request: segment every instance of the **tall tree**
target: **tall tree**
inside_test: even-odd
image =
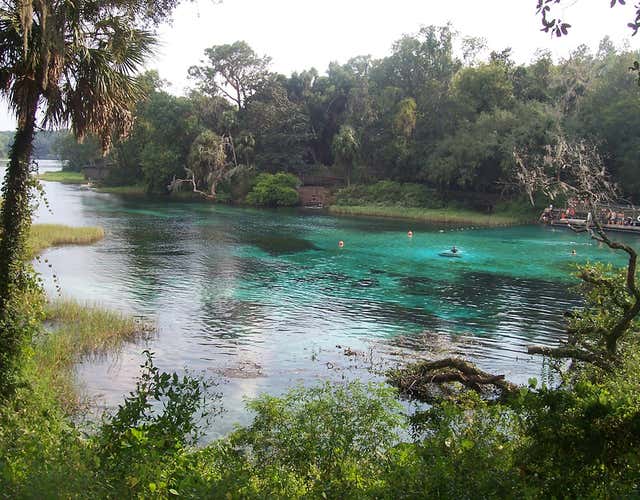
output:
[[[345,172],[345,176],[347,181],[347,185],[350,185],[354,165],[358,155],[359,147],[359,142],[357,138],[355,130],[350,125],[343,125],[334,137],[332,145],[334,154],[339,164],[343,166]]]
[[[110,145],[113,137],[125,135],[132,125],[132,105],[142,92],[133,75],[152,49],[155,41],[149,28],[167,15],[176,4],[176,0],[84,0],[68,1],[46,0],[4,0],[0,6],[0,94],[7,99],[17,117],[17,129],[3,188],[4,199],[0,219],[2,234],[0,241],[0,391],[9,388],[18,366],[17,362],[23,339],[12,296],[18,292],[26,279],[26,269],[22,260],[25,237],[30,225],[30,170],[32,148],[38,110],[42,113],[44,126],[55,126],[70,123],[73,133],[80,139],[90,132],[99,136],[105,151]]]
[[[270,58],[258,56],[245,41],[237,41],[232,44],[218,45],[205,49],[206,61],[201,61],[203,65],[199,66],[192,66],[189,70],[189,75],[197,80],[202,91],[210,95],[223,95],[237,105],[238,111],[242,110],[246,101],[260,86],[264,81],[268,73]]]
[[[275,172],[300,168],[308,156],[310,137],[309,119],[302,105],[291,101],[286,90],[280,81],[273,78],[264,84],[262,89],[249,99],[245,110],[243,123],[251,134],[255,134],[255,162],[260,169]]]

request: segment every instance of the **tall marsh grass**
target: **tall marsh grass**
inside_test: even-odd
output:
[[[74,365],[82,360],[111,353],[117,353],[125,343],[146,336],[150,331],[148,326],[120,313],[103,309],[94,305],[84,305],[72,300],[56,300],[47,304],[45,311],[45,323],[47,327],[34,346],[33,359],[34,380],[41,384],[45,384],[56,397],[65,411],[73,412],[80,402],[74,376]]]
[[[27,245],[27,254],[28,258],[32,258],[46,248],[71,244],[76,245],[84,245],[94,243],[104,238],[105,233],[103,229],[99,227],[73,227],[64,225],[52,224],[34,224],[30,230]]]

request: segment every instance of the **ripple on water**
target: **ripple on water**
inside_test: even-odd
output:
[[[37,264],[46,279],[55,271],[67,295],[102,303],[154,319],[160,332],[148,345],[156,352],[160,366],[167,369],[226,370],[230,382],[225,387],[230,423],[244,415],[242,396],[251,396],[263,390],[278,392],[300,380],[309,383],[319,378],[341,377],[346,371],[328,370],[326,363],[346,367],[343,351],[335,345],[366,351],[370,346],[391,350],[427,355],[444,352],[471,357],[488,370],[505,372],[513,380],[522,382],[540,372],[540,361],[525,354],[527,343],[557,344],[563,337],[563,312],[581,303],[569,288],[573,279],[567,274],[576,262],[600,260],[623,263],[622,259],[572,234],[534,226],[441,233],[428,226],[413,224],[414,238],[406,238],[407,222],[398,221],[342,218],[181,203],[163,203],[133,201],[49,182],[46,191],[54,214],[40,213],[41,221],[104,226],[108,237],[97,246],[60,248],[46,253],[54,269]],[[79,369],[90,390],[110,395],[116,402],[138,369],[140,344],[124,352],[116,370],[100,365],[84,366]],[[455,243],[464,256],[457,260],[439,258],[436,254]],[[580,244],[578,259],[569,256],[570,248]],[[261,377],[245,376],[259,364]],[[346,241],[343,250],[336,247],[339,240]]]

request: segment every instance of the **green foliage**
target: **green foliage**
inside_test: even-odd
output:
[[[494,108],[490,111],[477,115],[475,121],[465,123],[454,133],[440,141],[431,155],[422,168],[421,175],[428,181],[444,190],[449,189],[463,189],[469,191],[493,191],[502,179],[509,179],[515,168],[513,153],[515,147],[536,150],[551,142],[556,126],[551,110],[545,105],[537,103],[517,104],[509,109]]]
[[[257,176],[255,185],[246,197],[246,202],[253,205],[274,207],[283,206],[292,206],[297,204],[299,200],[299,196],[296,189],[299,184],[299,179],[294,175],[281,172],[276,174],[261,174]]]
[[[53,144],[53,150],[58,158],[65,162],[63,166],[63,171],[70,171],[79,172],[81,168],[86,166],[102,157],[101,145],[96,137],[92,136],[86,137],[80,144],[71,133],[66,133],[58,136]]]
[[[194,184],[194,188],[204,192],[207,191],[215,197],[217,184],[225,177],[228,164],[223,139],[211,130],[204,130],[195,139],[190,148],[187,160],[190,176]]]
[[[69,136],[68,130],[40,130],[34,135],[33,150],[33,158],[38,159],[55,159],[59,158],[59,151],[57,145],[63,140]],[[8,158],[10,149],[14,139],[15,131],[0,131],[0,159]]]
[[[435,190],[421,184],[403,183],[387,180],[368,185],[354,185],[338,190],[335,196],[336,204],[346,206],[373,205],[414,208],[418,207],[431,208],[441,208],[443,204],[442,198]]]
[[[204,51],[208,59],[206,66],[193,66],[188,70],[191,77],[197,79],[201,90],[213,96],[220,94],[226,96],[236,104],[239,111],[243,108],[247,98],[251,96],[260,86],[266,78],[270,57],[259,57],[245,41],[237,41],[232,44],[219,45],[211,47]],[[226,89],[230,87],[232,90],[231,94]]]
[[[268,495],[280,496],[296,488],[300,493],[316,497],[351,497],[371,491],[379,482],[377,474],[383,472],[384,462],[381,458],[398,440],[398,431],[403,421],[400,411],[401,407],[394,397],[394,391],[385,386],[363,385],[357,381],[344,385],[327,384],[307,389],[293,389],[283,397],[263,396],[249,403],[248,407],[256,413],[253,424],[246,428],[236,431],[229,439],[234,446],[244,450],[260,487]]]
[[[346,180],[349,186],[354,165],[357,160],[360,145],[354,129],[348,125],[342,125],[338,133],[334,136],[332,144],[332,150],[338,163],[343,166]],[[408,121],[401,118],[400,121]],[[404,126],[408,126],[405,122]]]
[[[134,491],[140,487],[144,491],[149,483],[161,479],[161,472],[169,460],[187,445],[196,442],[198,428],[197,419],[209,414],[200,414],[210,392],[208,383],[202,379],[162,372],[154,365],[152,353],[144,351],[146,358],[135,389],[118,408],[115,414],[106,417],[94,441],[96,452],[101,468],[115,485],[127,485]]]
[[[640,126],[640,104],[638,97],[637,77],[628,71],[629,61],[639,59],[639,53],[632,53],[622,57],[618,54],[613,53],[598,61],[598,77],[585,89],[580,108],[568,121],[568,126],[573,133],[579,136],[589,136],[599,143],[608,168],[619,182],[625,192],[636,195],[640,194],[640,179],[637,174],[636,159],[640,152],[640,142],[636,132]]]
[[[177,104],[159,90],[159,78],[147,79],[157,95],[137,107],[139,122],[130,139],[120,146],[112,184],[146,183],[152,192],[163,192],[174,175],[180,177],[193,139],[205,128],[234,143],[236,163],[256,167],[257,173],[287,171],[292,164],[303,170],[315,164],[326,165],[349,183],[382,180],[425,183],[445,196],[450,191],[511,196],[514,170],[513,148],[540,153],[558,134],[586,136],[602,146],[607,167],[629,195],[640,191],[634,165],[640,145],[635,79],[628,71],[629,61],[640,58],[635,53],[618,51],[606,39],[595,56],[583,47],[557,63],[544,51],[530,64],[519,65],[512,59],[510,50],[493,51],[488,59],[480,62],[473,56],[460,61],[453,50],[457,35],[450,26],[428,26],[395,42],[390,55],[376,61],[360,55],[343,64],[331,63],[323,75],[312,69],[286,76],[268,72],[268,58],[259,56],[244,42],[212,47],[206,51],[206,63],[189,70],[200,88]],[[222,189],[233,193],[232,182]]]
[[[310,128],[309,118],[303,104],[292,100],[288,95],[287,90],[278,80],[265,82],[261,89],[248,100],[244,114],[243,125],[248,129],[239,136],[239,146],[240,162],[244,156],[250,162],[253,157],[257,165],[269,172],[275,172],[286,169],[291,164],[304,164],[308,158],[308,144],[312,136]]]
[[[471,111],[473,116],[481,113],[490,112],[497,108],[508,109],[513,103],[513,82],[504,65],[493,63],[463,69],[456,76],[454,83],[454,91],[456,98],[463,106]]]
[[[160,372],[154,365],[149,353],[136,388],[114,414],[105,418],[104,423],[88,439],[60,408],[56,393],[34,377],[46,375],[31,363],[26,382],[0,410],[0,490],[3,496],[24,498],[61,497],[88,498],[121,498],[153,495],[156,491],[165,495],[173,495],[175,491],[169,482],[171,469],[188,455],[185,445],[192,442],[196,434],[196,421],[213,408],[205,397],[211,394],[209,385],[198,378]]]
[[[4,498],[42,498],[54,496],[59,497],[94,497],[107,494],[104,488],[104,477],[96,470],[93,452],[65,413],[60,408],[48,387],[43,390],[37,387],[23,386],[17,390],[13,397],[0,407],[0,495]]]
[[[522,445],[515,452],[515,457],[530,486],[547,497],[607,497],[628,498],[636,496],[640,474],[640,460],[637,451],[640,444],[640,357],[635,343],[624,353],[624,360],[616,372],[605,374],[595,370],[583,370],[569,387],[553,389],[543,388],[538,392],[524,391],[516,409],[522,417]]]
[[[4,400],[6,396],[11,394],[20,384],[22,380],[25,360],[27,359],[31,345],[31,340],[39,333],[43,316],[44,295],[41,289],[41,283],[38,277],[31,267],[25,263],[22,268],[19,285],[9,288],[9,296],[5,304],[6,313],[0,320],[0,370],[0,399]]]
[[[504,406],[487,403],[473,393],[462,393],[457,401],[443,401],[426,410],[417,412],[412,418],[412,430],[415,437],[415,444],[398,447],[395,451],[395,466],[389,474],[388,487],[390,492],[401,491],[407,498],[494,498],[527,497],[527,485],[521,479],[517,465],[512,457],[519,444],[519,422],[516,414]]]
[[[395,116],[393,122],[393,130],[396,135],[407,140],[411,137],[416,125],[416,111],[417,107],[414,98],[406,98],[399,103],[398,107],[398,111]]]

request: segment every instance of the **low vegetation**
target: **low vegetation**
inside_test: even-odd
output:
[[[27,245],[27,254],[28,258],[32,258],[45,249],[50,247],[66,245],[84,245],[94,243],[104,238],[104,230],[99,227],[76,227],[54,224],[34,224],[30,230]]]
[[[369,216],[408,219],[433,223],[481,226],[500,226],[520,224],[531,222],[531,217],[525,217],[507,214],[487,214],[469,210],[450,208],[433,209],[380,206],[373,205],[367,206],[348,206],[332,205],[329,209],[330,213],[339,215]]]
[[[44,172],[37,177],[42,181],[54,182],[58,182],[68,184],[83,184],[87,182],[87,181],[82,173],[73,171],[66,171],[58,171]]]
[[[76,363],[84,359],[118,352],[125,342],[137,339],[149,332],[149,327],[117,312],[108,311],[94,305],[84,305],[72,300],[56,300],[45,305],[45,328],[34,346],[34,381],[56,394],[62,409],[69,414],[79,403],[73,368]]]
[[[331,213],[339,215],[348,215],[402,218],[434,223],[451,224],[462,224],[488,227],[529,223],[535,221],[539,215],[539,210],[530,206],[529,202],[522,198],[514,197],[509,201],[500,201],[496,195],[483,196],[472,193],[450,193],[445,195],[423,184],[403,183],[388,180],[384,180],[371,184],[362,184],[354,185],[338,190],[335,195],[335,202],[330,208]]]
[[[384,180],[371,184],[358,184],[343,188],[337,191],[335,195],[335,204],[339,206],[374,206],[431,209],[445,208],[445,202],[442,196],[437,191],[422,184],[410,183],[402,183],[388,180]]]

